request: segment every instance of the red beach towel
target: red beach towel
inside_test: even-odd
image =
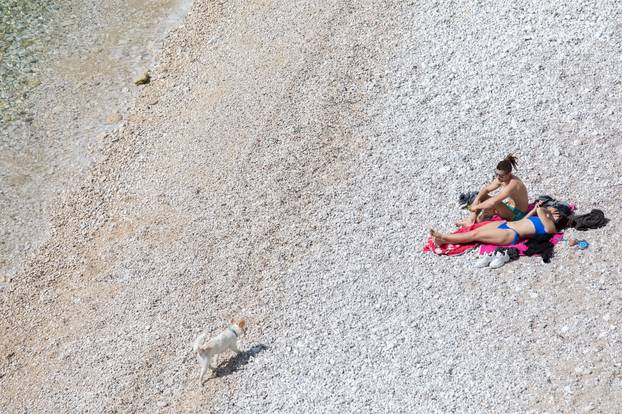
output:
[[[424,253],[429,252],[439,255],[443,255],[454,256],[463,254],[479,245],[477,242],[468,244],[448,244],[441,246],[435,246],[433,242],[431,237],[429,237],[427,242],[424,246],[422,250]],[[452,233],[462,233],[470,231],[489,223],[489,221],[477,223],[467,227],[463,227]]]

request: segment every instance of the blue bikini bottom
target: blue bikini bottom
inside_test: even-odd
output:
[[[496,228],[501,229],[507,229],[512,230],[515,234],[513,241],[510,243],[509,244],[511,245],[516,244],[519,240],[519,233],[515,230],[507,225],[507,222],[506,222],[504,223],[503,223]]]

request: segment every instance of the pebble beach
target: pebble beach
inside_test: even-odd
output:
[[[621,247],[622,95],[622,4],[612,1],[530,1],[514,3],[431,1],[196,1],[164,7],[161,16],[174,16],[165,30],[153,29],[164,17],[152,18],[147,52],[120,69],[107,71],[99,90],[86,78],[66,83],[66,97],[57,83],[42,82],[26,99],[42,98],[23,115],[16,108],[3,122],[1,187],[3,244],[0,266],[0,412],[324,413],[343,412],[436,413],[617,413],[622,405],[622,312]],[[492,179],[495,165],[510,152],[518,157],[517,175],[527,184],[531,198],[544,194],[576,204],[579,214],[600,208],[611,221],[601,229],[566,234],[590,241],[589,249],[581,250],[560,243],[550,264],[527,256],[497,269],[475,269],[476,251],[454,258],[421,253],[430,228],[448,232],[465,213],[458,208],[458,196]],[[223,355],[217,373],[201,387],[192,342],[203,330],[219,333],[231,318],[245,318],[249,328],[239,344],[244,353]],[[91,20],[106,30],[112,11],[103,11]],[[151,77],[148,85],[133,84],[148,69]],[[86,64],[106,67],[96,52]],[[66,80],[77,63],[66,59]],[[49,107],[69,108],[53,118]],[[119,27],[116,38],[132,38]],[[94,90],[104,94],[91,103]]]

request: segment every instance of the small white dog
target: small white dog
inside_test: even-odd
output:
[[[237,346],[237,340],[246,332],[246,323],[243,319],[236,323],[232,320],[230,326],[218,335],[205,343],[204,342],[209,332],[204,332],[194,341],[193,350],[197,355],[198,360],[201,366],[201,371],[199,381],[203,385],[203,377],[208,368],[212,370],[216,370],[216,355],[224,352],[229,349],[237,354],[241,352]]]

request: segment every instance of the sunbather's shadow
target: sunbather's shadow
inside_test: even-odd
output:
[[[241,352],[232,358],[222,363],[216,368],[215,373],[215,377],[221,377],[229,375],[235,372],[240,369],[245,365],[249,363],[250,359],[254,357],[261,352],[270,348],[263,344],[257,344],[252,346],[249,350]]]

